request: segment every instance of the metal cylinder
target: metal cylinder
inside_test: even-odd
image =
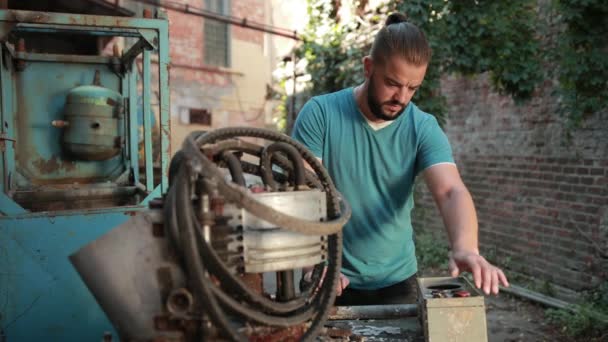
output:
[[[74,88],[69,92],[64,112],[65,121],[69,123],[64,133],[63,140],[64,146],[70,155],[79,159],[88,160],[106,160],[119,154],[122,146],[122,139],[119,128],[119,119],[122,114],[122,98],[120,94],[110,89],[95,85],[87,85]]]

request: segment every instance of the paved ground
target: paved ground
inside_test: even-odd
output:
[[[544,313],[544,307],[501,293],[498,297],[490,296],[486,297],[486,316],[488,328],[488,338],[490,342],[543,341],[552,342],[561,340],[566,337],[561,337],[555,332],[553,327],[548,326],[545,322]]]

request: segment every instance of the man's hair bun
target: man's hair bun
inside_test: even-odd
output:
[[[385,24],[385,26],[390,26],[388,25],[395,24],[405,22],[407,22],[407,17],[405,14],[396,12],[397,13],[391,13],[387,18]]]

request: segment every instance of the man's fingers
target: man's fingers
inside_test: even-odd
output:
[[[452,277],[457,277],[460,273],[460,271],[453,258],[450,258],[448,268]]]
[[[345,289],[350,283],[350,282],[349,278],[344,275],[341,272],[340,276],[342,287],[342,289]]]
[[[486,295],[489,295],[490,293],[491,288],[492,284],[492,275],[494,268],[489,263],[485,262],[482,259],[481,263],[483,264],[482,268],[483,278],[483,290]]]
[[[492,293],[495,295],[497,295],[499,290],[499,284],[498,273],[498,269],[494,267],[491,268],[493,268],[492,273]]]
[[[507,279],[503,271],[499,269],[498,270],[498,277],[503,286],[508,287],[509,287],[509,284]]]
[[[482,275],[481,268],[478,263],[473,263],[471,266],[471,270],[476,288],[481,288],[482,282]]]
[[[339,281],[337,282],[336,289],[336,295],[339,296],[342,294],[343,290],[347,287],[349,283],[349,279],[347,277],[340,273]]]

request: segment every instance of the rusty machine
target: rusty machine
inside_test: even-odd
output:
[[[321,164],[304,147],[281,133],[249,128],[232,128],[191,135],[169,164],[168,22],[162,12],[142,18],[98,16],[10,10],[0,10],[0,153],[0,341],[41,340],[81,341],[117,338],[126,341],[238,340],[291,338],[311,340],[319,333],[332,305],[341,262],[341,228],[350,214]],[[69,40],[92,41],[95,47],[116,37],[124,37],[124,49],[112,48],[109,55],[73,50]],[[295,272],[305,267],[314,267],[312,284],[298,288]],[[263,279],[273,279],[276,289],[269,289]]]
[[[165,197],[151,202],[149,211],[138,213],[124,224],[72,255],[71,260],[115,326],[121,339],[143,341],[163,338],[168,341],[195,340],[281,340],[287,337],[294,340],[313,340],[322,328],[335,298],[334,289],[339,278],[341,259],[341,229],[349,216],[348,207],[342,202],[328,175],[315,157],[304,147],[283,134],[256,128],[226,128],[190,136],[173,159],[170,169],[170,187]],[[314,266],[313,281],[304,288],[297,288],[293,270]],[[271,294],[265,290],[263,274],[271,274],[276,280],[276,292]],[[247,138],[266,139],[268,144],[253,144]],[[310,164],[314,172],[304,169],[303,162]],[[326,274],[321,283],[324,267]]]

